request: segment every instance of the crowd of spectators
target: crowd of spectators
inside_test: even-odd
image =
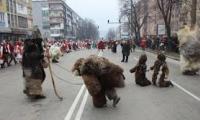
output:
[[[140,46],[144,51],[147,47],[149,49],[162,51],[167,52],[172,52],[179,53],[179,43],[178,38],[176,34],[175,34],[169,39],[165,36],[152,36],[142,37],[140,41],[137,43],[139,43],[138,46]]]
[[[23,51],[24,43],[22,40],[12,41],[6,40],[2,40],[4,41],[0,41],[0,69],[21,63]],[[75,40],[77,41],[67,40],[56,41],[52,40],[48,40],[43,42],[46,42],[46,46],[43,46],[49,48],[53,45],[55,45],[59,47],[62,53],[68,53],[73,51],[85,49],[89,49],[96,48],[98,45],[98,43],[89,40],[81,41]]]

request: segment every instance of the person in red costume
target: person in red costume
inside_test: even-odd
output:
[[[98,44],[98,49],[103,51],[105,48],[104,42],[102,41],[101,40]]]

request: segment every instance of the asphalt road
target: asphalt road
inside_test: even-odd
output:
[[[19,65],[8,68],[3,70],[0,68],[0,120],[135,120],[200,120],[200,76],[183,76],[180,71],[179,62],[171,59],[167,59],[170,70],[170,77],[174,82],[176,86],[172,88],[160,88],[152,86],[146,87],[140,87],[134,84],[134,75],[129,73],[129,70],[136,64],[139,57],[143,52],[138,50],[130,55],[129,63],[121,63],[121,52],[114,54],[107,50],[99,54],[97,50],[85,50],[81,51],[73,52],[62,57],[59,64],[53,64],[53,70],[56,75],[60,77],[60,79],[56,78],[56,85],[59,93],[64,97],[64,101],[59,101],[54,94],[48,69],[46,70],[47,76],[46,82],[44,84],[44,93],[47,97],[45,100],[33,101],[29,99],[22,93],[23,87],[23,82],[21,69]],[[86,57],[92,54],[98,54],[107,58],[123,67],[125,71],[126,81],[126,87],[122,89],[118,89],[118,93],[121,98],[121,100],[115,109],[112,106],[112,102],[108,102],[108,106],[102,109],[98,109],[93,107],[91,98],[82,82],[81,78],[74,76],[70,71],[74,62],[81,57]],[[148,57],[148,66],[152,65],[156,58],[155,54],[147,53]],[[148,78],[151,79],[152,72],[148,72]]]

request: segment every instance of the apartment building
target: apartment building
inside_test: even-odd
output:
[[[32,17],[32,0],[0,0],[0,36],[0,40],[12,40],[23,39],[27,37],[27,35],[31,34],[32,22],[33,22]]]
[[[77,35],[77,31],[79,27],[79,21],[83,19],[75,12],[62,0],[34,0],[32,4],[33,4],[33,13],[34,25],[37,25],[41,31],[44,38],[45,37],[46,38],[58,40],[63,39],[75,39]]]
[[[49,8],[49,22],[50,26],[51,38],[58,39],[64,39],[65,37],[67,28],[66,27],[66,3],[62,0],[48,0]]]
[[[37,1],[33,1],[32,5],[33,9],[33,24],[38,26],[38,28],[39,28],[43,38],[50,38],[51,36],[50,30],[49,15],[49,5],[47,0],[39,1],[39,0]]]

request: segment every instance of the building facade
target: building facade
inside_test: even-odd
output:
[[[76,13],[62,0],[34,0],[32,4],[33,4],[33,13],[34,25],[37,25],[41,31],[43,37],[50,39],[60,40],[61,39],[76,39],[77,33],[77,31],[79,27],[79,21],[83,19]]]
[[[0,40],[13,40],[22,39],[26,38],[29,34],[31,34],[32,25],[33,21],[32,16],[32,0],[0,0],[0,36]]]
[[[47,0],[45,1],[33,1],[32,5],[33,7],[33,24],[38,26],[38,28],[39,28],[43,38],[50,38],[51,34],[50,35],[50,30],[49,15],[49,5],[47,1]]]
[[[165,31],[164,29],[165,25],[163,17],[159,9],[157,4],[157,0],[140,0],[143,1],[147,1],[141,3],[146,4],[147,2],[148,7],[145,7],[145,11],[148,11],[148,15],[147,19],[144,24],[141,30],[141,34],[144,35],[160,35],[165,34],[164,31]],[[171,25],[171,31],[172,35],[178,31],[183,25],[183,23],[188,23],[186,24],[190,25],[191,17],[190,18],[191,5],[191,1],[189,0],[177,0],[175,4],[174,5],[172,12]],[[198,4],[197,5],[197,24],[200,25],[200,20],[199,22],[200,16],[200,0],[197,0]],[[187,15],[184,15],[184,10],[182,9],[186,9]],[[187,6],[188,4],[187,8],[184,8],[184,4],[185,2]]]
[[[66,22],[66,3],[64,1],[60,0],[48,0],[49,6],[49,22],[50,26],[51,38],[53,38],[57,40],[60,39],[64,39],[66,35],[66,29],[67,31]]]

